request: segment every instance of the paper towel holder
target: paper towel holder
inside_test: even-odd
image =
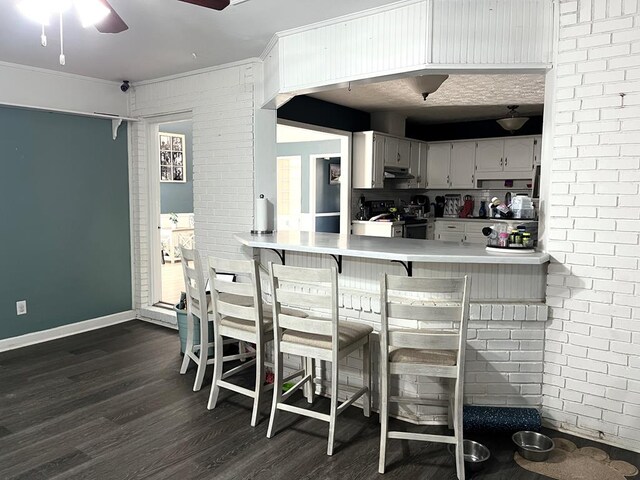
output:
[[[273,234],[273,230],[258,230],[254,229],[250,231],[251,235],[268,235]],[[260,194],[259,198],[261,199],[265,199],[264,194]]]

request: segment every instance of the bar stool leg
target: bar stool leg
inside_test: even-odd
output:
[[[367,388],[367,390],[363,396],[363,412],[365,417],[370,417],[371,407],[371,373],[370,348],[369,341],[363,345],[363,386]]]
[[[278,339],[274,343],[274,374],[273,397],[271,412],[267,434],[267,438],[272,438],[277,411],[277,405],[281,402],[282,394],[283,363],[283,358],[278,345]]]
[[[455,406],[455,381],[452,379],[448,379],[448,391],[449,395],[448,402],[448,428],[452,430],[454,429],[454,422],[453,422]]]
[[[308,403],[312,405],[314,398],[314,394],[315,386],[314,382],[315,372],[315,359],[308,357],[304,357],[303,359],[305,374],[305,376],[309,375],[311,376],[310,381],[306,382],[304,389],[304,395]]]
[[[335,358],[332,362],[331,395],[330,417],[329,428],[329,435],[328,440],[327,455],[331,456],[333,453],[335,433],[335,427],[337,415],[338,399],[338,363]]]
[[[207,408],[210,410],[215,408],[220,390],[219,385],[219,381],[221,380],[223,368],[223,337],[215,332],[214,351],[214,369],[211,388]],[[217,328],[213,329],[217,331]]]
[[[205,316],[205,319],[200,319],[200,346],[199,359],[195,382],[194,383],[193,391],[200,391],[206,371],[207,366],[208,352],[209,348],[208,321]]]
[[[379,473],[383,474],[385,472],[386,462],[386,451],[388,432],[388,412],[389,398],[388,394],[389,384],[389,380],[386,345],[381,346],[382,351],[380,357],[380,404],[380,418],[381,430],[380,443],[379,466]]]
[[[456,467],[458,478],[460,480],[465,480],[464,458],[463,441],[463,404],[462,385],[463,379],[459,377],[455,381],[455,405],[453,417],[454,417],[454,433],[456,437]]]
[[[184,355],[182,363],[180,370],[180,374],[184,374],[187,372],[191,359],[189,353],[193,352],[193,348],[194,342],[193,343],[194,329],[194,323],[192,315],[188,313],[187,318],[187,336]]]
[[[256,342],[256,372],[255,393],[253,409],[251,421],[251,426],[255,427],[257,423],[261,398],[265,379],[265,371],[263,355],[264,355],[264,344],[260,342]]]

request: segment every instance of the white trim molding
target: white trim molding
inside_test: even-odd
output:
[[[121,312],[61,326],[46,330],[30,333],[15,337],[8,338],[0,340],[0,352],[7,351],[49,341],[90,331],[137,319],[135,312],[131,310]]]

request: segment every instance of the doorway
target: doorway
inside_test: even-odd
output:
[[[181,261],[180,247],[195,248],[193,194],[193,125],[190,119],[175,118],[151,124],[149,132],[151,180],[151,218],[156,220],[151,222],[152,244],[151,266],[153,279],[150,291],[150,305],[166,308],[171,308],[179,302],[181,292],[185,290]]]
[[[350,171],[351,133],[309,125],[279,120],[277,127],[277,149],[278,159],[276,224],[278,230],[292,230],[314,232],[349,233],[350,225]]]

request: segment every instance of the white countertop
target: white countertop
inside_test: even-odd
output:
[[[367,220],[352,220],[352,224],[385,224],[393,226],[404,225],[406,221],[400,221],[396,220],[392,221],[382,220],[373,221]]]
[[[488,253],[482,245],[465,245],[453,242],[400,238],[388,238],[352,235],[291,231],[280,231],[270,235],[252,235],[248,233],[241,233],[233,235],[241,244],[250,247],[347,256],[352,257],[431,263],[515,264],[526,265],[539,265],[549,261],[549,255],[540,251],[532,254],[504,253]]]
[[[438,217],[434,220],[439,221],[445,221],[449,222],[454,221],[477,222],[481,222],[486,224],[490,224],[498,222],[501,223],[508,223],[517,224],[525,222],[537,222],[537,219],[517,219],[513,218],[509,219],[505,218],[471,218],[449,217]]]

